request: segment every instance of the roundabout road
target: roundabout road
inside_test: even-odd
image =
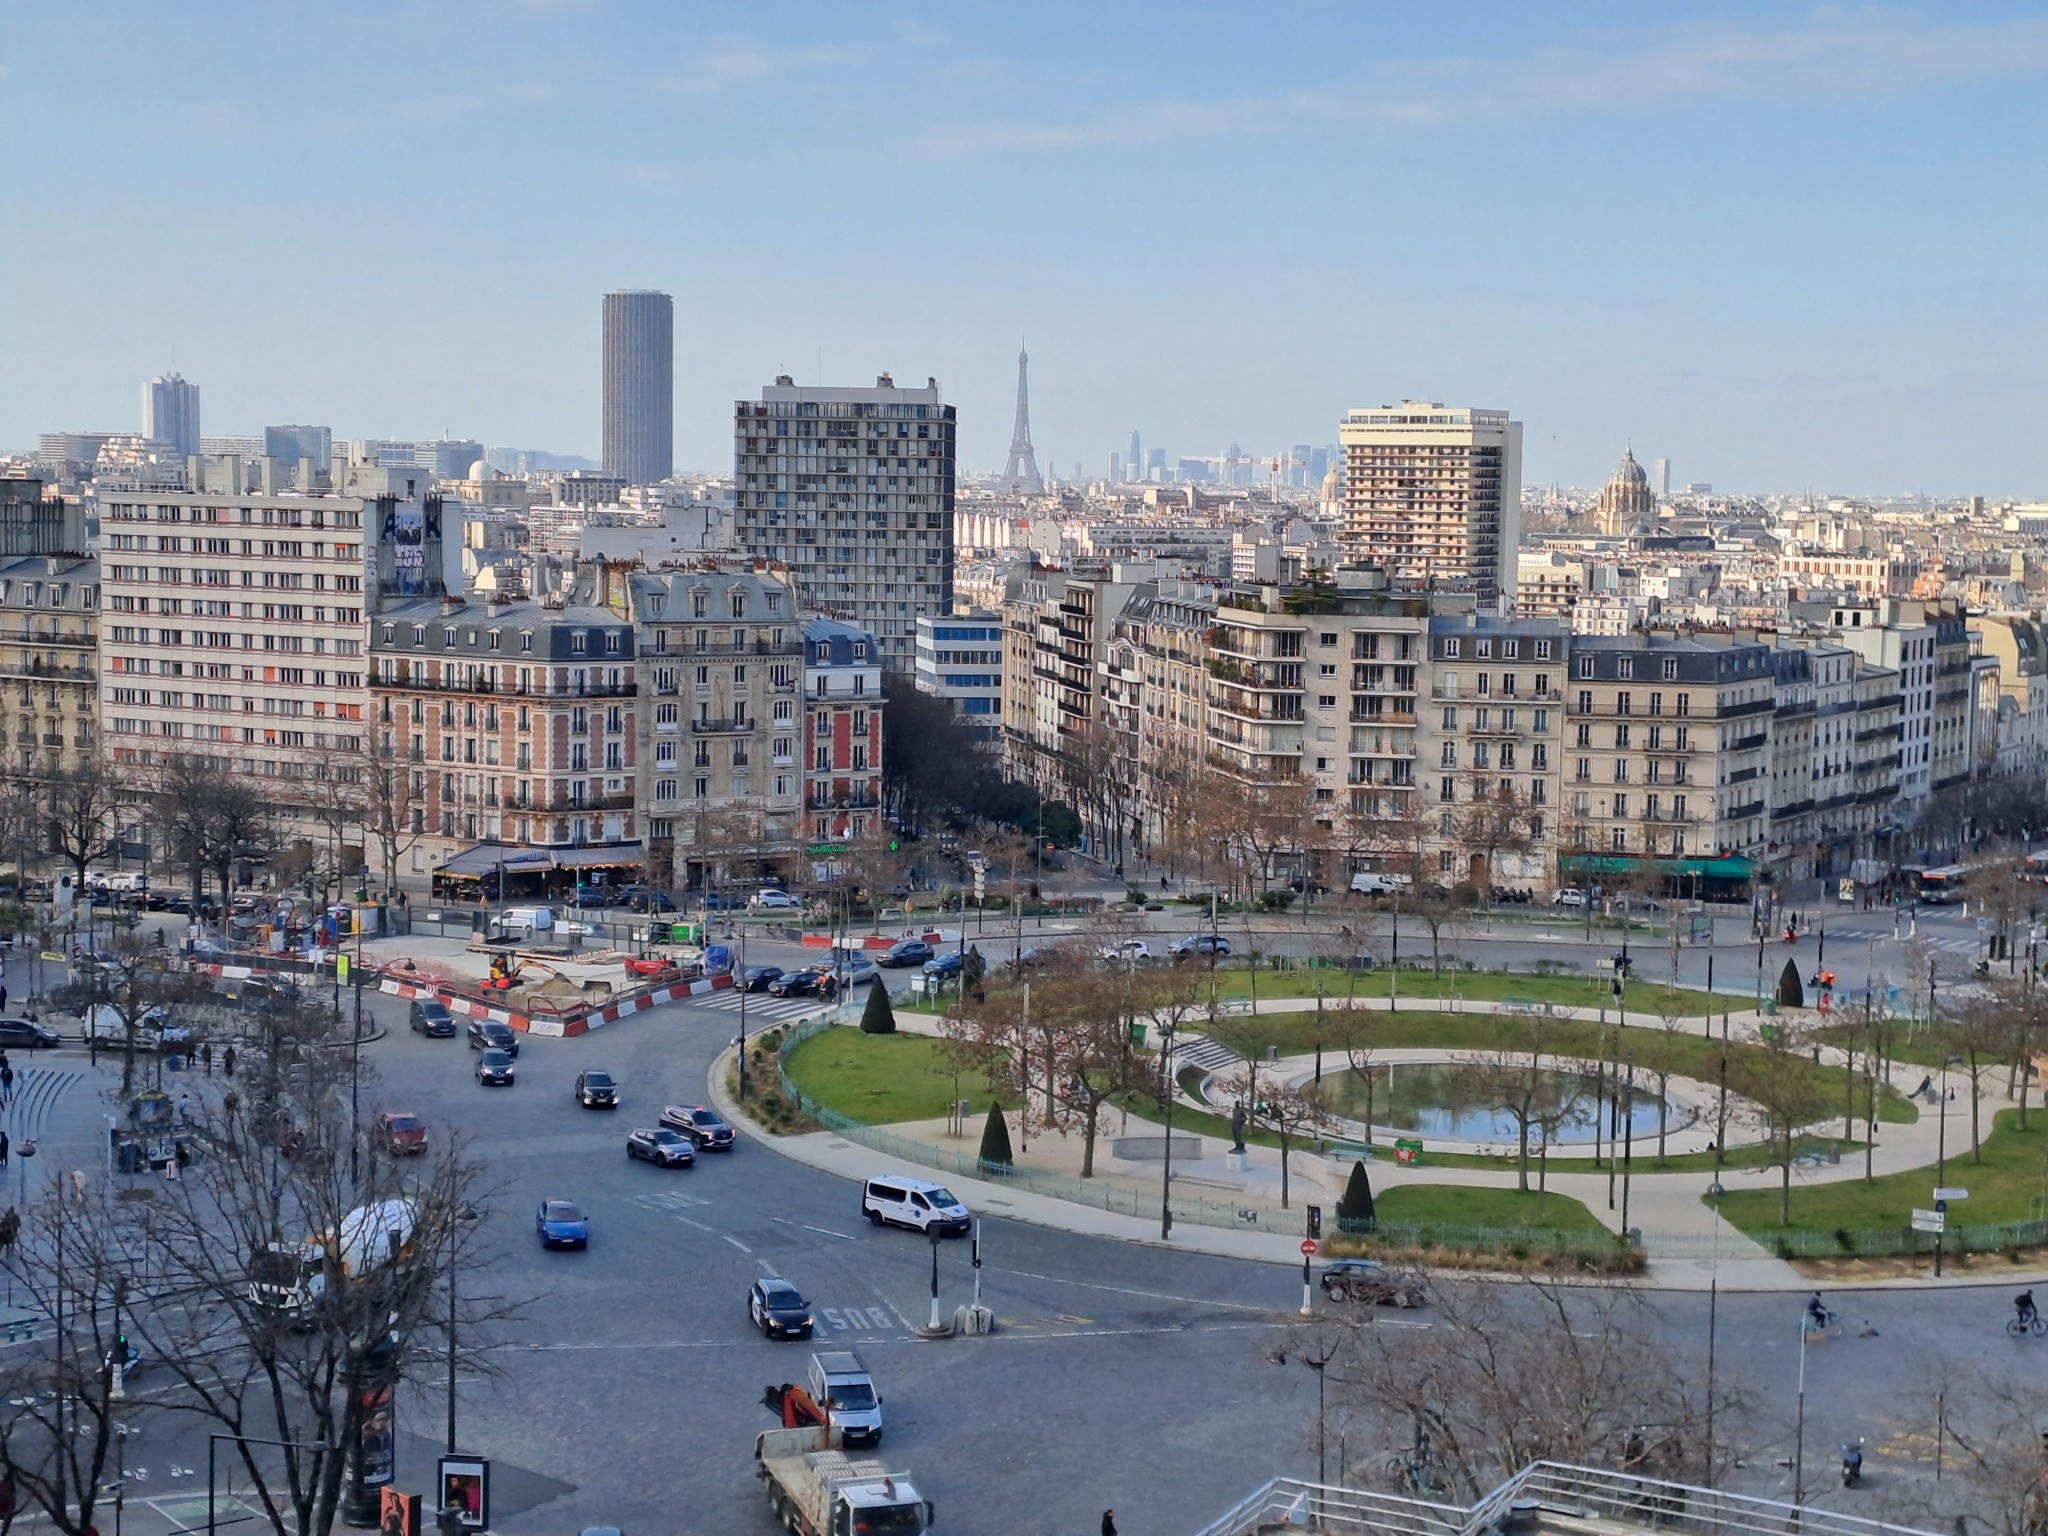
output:
[[[389,1034],[365,1052],[381,1076],[362,1108],[416,1110],[438,1136],[461,1135],[485,1170],[495,1261],[467,1283],[524,1303],[520,1318],[495,1328],[492,1375],[460,1383],[461,1447],[497,1460],[497,1531],[530,1536],[610,1523],[634,1533],[676,1530],[769,1534],[776,1528],[752,1471],[752,1438],[774,1422],[759,1402],[764,1386],[801,1377],[809,1347],[762,1340],[744,1316],[747,1285],[768,1271],[792,1279],[818,1309],[820,1342],[858,1347],[887,1399],[884,1460],[915,1477],[949,1534],[1089,1530],[1108,1506],[1131,1536],[1195,1530],[1271,1474],[1313,1474],[1314,1387],[1307,1371],[1275,1368],[1264,1358],[1298,1325],[1299,1270],[1131,1244],[990,1218],[984,1222],[984,1298],[1002,1322],[994,1338],[921,1342],[911,1331],[929,1312],[930,1247],[920,1236],[866,1226],[854,1183],[795,1163],[750,1140],[685,1172],[627,1161],[623,1138],[669,1102],[703,1102],[707,1069],[735,1032],[732,1010],[698,1004],[655,1009],[575,1040],[526,1039],[513,1089],[478,1088],[465,1042],[411,1035],[400,1001],[365,995]],[[2048,1363],[2048,1343],[2005,1340],[2006,1288],[1852,1294],[1840,1301],[1853,1326],[1808,1358],[1808,1481],[1825,1489],[1834,1445],[1860,1435],[1879,1448],[1939,1379],[1965,1383],[2001,1362]],[[1758,1405],[1749,1477],[1758,1492],[1785,1492],[1788,1476],[1770,1461],[1789,1452],[1798,1296],[1721,1297],[1720,1369],[1747,1379]],[[400,1400],[399,1486],[429,1490],[444,1417],[441,1387],[432,1383]],[[584,1203],[594,1233],[588,1252],[540,1252],[530,1214],[540,1199],[568,1196]],[[1707,1297],[1695,1294],[1645,1295],[1670,1343],[1704,1373]],[[570,1084],[582,1067],[608,1068],[622,1082],[624,1106],[609,1113],[578,1108]],[[942,1304],[948,1313],[972,1291],[967,1243],[941,1245]],[[1392,1328],[1428,1327],[1428,1310],[1387,1316]],[[1880,1336],[1860,1340],[1853,1324],[1867,1315]],[[167,1425],[156,1451],[183,1443]],[[1874,1479],[1896,1469],[1873,1454]]]

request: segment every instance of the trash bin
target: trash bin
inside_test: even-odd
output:
[[[1778,1004],[1775,998],[1768,998],[1763,1001],[1761,1012],[1766,1016],[1775,1016],[1778,1011]]]

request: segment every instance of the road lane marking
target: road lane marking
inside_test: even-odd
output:
[[[858,1240],[855,1236],[807,1224],[803,1224],[804,1229],[812,1232],[835,1237],[843,1240],[852,1241]]]
[[[779,1273],[772,1264],[765,1260],[757,1257],[757,1263],[767,1277],[774,1278],[780,1278]]]
[[[754,1251],[739,1239],[728,1234],[719,1234],[723,1239],[750,1256]]]
[[[703,1233],[712,1234],[715,1229],[691,1218],[677,1214],[672,1218],[678,1222],[689,1226]]]

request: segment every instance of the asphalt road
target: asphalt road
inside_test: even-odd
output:
[[[1314,1394],[1309,1372],[1265,1359],[1298,1325],[1299,1271],[1080,1237],[984,1216],[984,1298],[1002,1322],[994,1338],[924,1342],[910,1332],[928,1314],[931,1246],[915,1234],[873,1229],[860,1220],[856,1187],[747,1144],[685,1172],[626,1161],[622,1138],[669,1101],[701,1101],[706,1068],[734,1031],[731,1011],[694,1006],[651,1011],[578,1040],[526,1042],[516,1088],[478,1089],[461,1041],[429,1041],[397,1029],[373,1050],[384,1082],[377,1107],[414,1108],[436,1127],[475,1138],[497,1186],[489,1219],[504,1256],[487,1274],[508,1295],[531,1298],[524,1320],[501,1331],[498,1380],[462,1386],[461,1441],[525,1473],[500,1486],[539,1500],[523,1510],[502,1505],[498,1528],[513,1536],[598,1525],[769,1533],[774,1527],[750,1466],[752,1436],[773,1422],[758,1402],[764,1386],[800,1376],[807,1346],[760,1339],[743,1313],[747,1285],[769,1271],[793,1280],[817,1308],[821,1339],[860,1348],[888,1401],[884,1457],[937,1502],[944,1531],[1090,1531],[1106,1506],[1133,1535],[1196,1529],[1270,1474],[1313,1472]],[[1897,1440],[1938,1381],[1961,1383],[2012,1362],[2048,1363],[2048,1345],[2013,1345],[2001,1335],[2007,1288],[1874,1294],[1841,1298],[1852,1327],[1813,1349],[1808,1360],[1808,1484],[1827,1485],[1836,1445],[1861,1436],[1874,1448]],[[1779,1295],[1720,1299],[1718,1368],[1749,1383],[1756,1405],[1749,1482],[1761,1491],[1786,1492],[1796,1378],[1798,1299]],[[582,1200],[594,1224],[590,1251],[542,1253],[532,1237],[532,1207],[559,1194]],[[1653,1298],[1668,1340],[1704,1372],[1708,1299],[1694,1293]],[[406,1408],[413,1440],[400,1479],[422,1487],[444,1407],[436,1391]],[[625,1084],[625,1107],[609,1113],[577,1108],[569,1084],[580,1066],[605,1066]],[[948,1313],[972,1291],[966,1243],[940,1246],[942,1302]],[[1912,1469],[1872,1459],[1872,1485]],[[1426,1324],[1425,1313],[1388,1319],[1400,1327]],[[1878,1337],[1854,1336],[1866,1316]]]
[[[984,1215],[984,1298],[1002,1322],[994,1338],[922,1342],[911,1331],[928,1313],[931,1246],[915,1234],[872,1229],[860,1219],[856,1187],[748,1143],[683,1172],[627,1161],[623,1137],[669,1102],[701,1102],[707,1069],[737,1025],[730,997],[650,1011],[576,1040],[526,1040],[515,1088],[478,1088],[464,1043],[409,1034],[401,1002],[372,996],[370,1006],[392,1032],[368,1050],[382,1080],[363,1109],[406,1108],[473,1144],[490,1172],[489,1227],[500,1255],[481,1278],[526,1309],[494,1339],[495,1375],[460,1383],[460,1443],[497,1461],[497,1530],[522,1536],[614,1523],[635,1536],[658,1530],[774,1531],[751,1461],[753,1435],[774,1422],[759,1402],[764,1386],[801,1377],[808,1346],[762,1340],[744,1316],[746,1287],[767,1271],[792,1279],[818,1309],[821,1342],[858,1347],[887,1399],[883,1459],[913,1476],[947,1532],[1090,1532],[1108,1506],[1129,1536],[1195,1530],[1275,1472],[1313,1475],[1315,1387],[1307,1371],[1266,1359],[1298,1329],[1299,1271],[1075,1236]],[[1935,1390],[2048,1366],[2048,1340],[2014,1344],[2002,1336],[2012,1285],[1839,1297],[1852,1326],[1808,1354],[1808,1487],[1850,1507],[1926,1470]],[[1749,1387],[1754,1450],[1737,1478],[1757,1492],[1787,1493],[1798,1362],[1797,1297],[1723,1296],[1718,1307],[1718,1369]],[[438,1383],[401,1399],[400,1486],[429,1490],[445,1407]],[[1704,1374],[1709,1298],[1676,1293],[1649,1297],[1671,1347]],[[594,1223],[589,1251],[542,1253],[533,1236],[534,1205],[560,1195],[581,1200]],[[53,1142],[88,1146],[99,1105],[79,1088],[48,1101]],[[623,1082],[625,1106],[611,1113],[579,1109],[569,1087],[579,1068],[606,1067]],[[1836,1445],[1867,1440],[1871,1488],[1849,1495],[1832,1486]],[[966,1243],[941,1245],[942,1302],[948,1314],[972,1292]],[[151,1456],[203,1466],[203,1443],[167,1425],[151,1431]],[[1428,1312],[1390,1317],[1395,1327],[1427,1326]],[[1390,1447],[1353,1456],[1376,1467]],[[765,945],[750,961],[780,962]],[[1867,1316],[1878,1336],[1855,1336]]]

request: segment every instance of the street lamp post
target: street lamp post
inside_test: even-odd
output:
[[[1162,1167],[1161,1241],[1170,1239],[1172,1224],[1170,1196],[1173,1114],[1176,1083],[1174,1079],[1173,1056],[1174,1025],[1168,1023],[1162,1027],[1160,1048],[1165,1130]]]
[[[1803,1505],[1804,1486],[1803,1481],[1803,1465],[1805,1406],[1805,1381],[1807,1342],[1810,1331],[1807,1314],[1801,1313],[1800,1328],[1794,1470],[1795,1474],[1794,1506]]]

